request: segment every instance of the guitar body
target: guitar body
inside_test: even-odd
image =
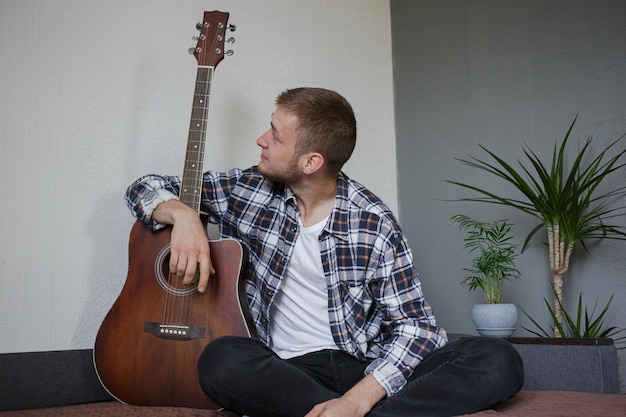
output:
[[[181,279],[169,271],[171,228],[166,228],[156,232],[151,231],[138,220],[131,231],[130,240],[128,278],[118,298],[106,316],[97,334],[94,349],[94,362],[98,376],[106,389],[118,400],[134,405],[191,407],[196,408],[219,409],[218,405],[209,400],[200,387],[197,374],[197,361],[207,343],[221,336],[234,335],[249,337],[256,334],[248,308],[245,289],[245,266],[247,262],[247,254],[244,247],[235,240],[210,241],[211,262],[216,273],[210,276],[206,292],[199,293],[196,285],[184,286]],[[198,62],[186,155],[179,196],[180,200],[200,214],[203,177],[202,172],[211,88],[215,67],[231,51],[224,51],[224,41],[235,41],[225,37],[225,30],[235,30],[234,25],[227,25],[228,13],[213,11],[204,13],[202,21],[195,26],[200,31],[197,46],[190,50]]]
[[[255,333],[251,318],[248,312],[245,291],[245,269],[247,257],[244,247],[234,239],[210,242],[212,262],[217,274],[211,276],[205,293],[198,293],[194,287],[188,288],[167,282],[169,278],[169,256],[170,228],[153,232],[137,220],[130,234],[129,267],[127,280],[118,298],[106,316],[97,334],[94,350],[94,361],[98,375],[105,388],[118,400],[134,405],[173,406],[213,409],[220,408],[204,394],[199,385],[196,367],[197,361],[205,346],[216,338],[226,335],[250,336]]]

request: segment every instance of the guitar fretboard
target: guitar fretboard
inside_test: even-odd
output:
[[[181,201],[188,205],[199,213],[202,189],[203,177],[203,165],[206,141],[206,134],[208,123],[208,118],[210,94],[213,75],[214,67],[198,67],[194,95],[186,153],[180,193],[179,197]]]

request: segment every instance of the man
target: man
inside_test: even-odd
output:
[[[226,408],[252,417],[337,416],[448,416],[478,411],[507,400],[520,390],[523,379],[521,360],[509,343],[490,338],[467,338],[447,345],[446,331],[437,325],[430,307],[423,296],[408,244],[393,214],[375,195],[340,171],[356,145],[356,120],[350,104],[336,92],[314,88],[297,88],[279,94],[269,129],[256,140],[261,150],[259,165],[246,170],[235,169],[225,173],[206,172],[201,202],[213,222],[218,224],[222,237],[236,238],[249,248],[247,297],[260,340],[225,336],[208,344],[198,363],[200,383],[207,395]],[[149,175],[128,187],[127,200],[132,211],[153,229],[172,224],[170,269],[190,285],[199,267],[198,291],[204,292],[212,269],[206,232],[196,212],[177,200],[179,178]]]

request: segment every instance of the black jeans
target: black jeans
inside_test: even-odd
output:
[[[225,408],[252,417],[303,417],[314,405],[341,396],[361,379],[368,364],[340,351],[321,351],[286,360],[281,359],[261,343],[253,339],[226,336],[212,341],[205,349],[198,362],[199,380],[204,391],[211,399]],[[462,338],[430,354],[415,370],[404,387],[396,394],[380,401],[366,416],[373,417],[452,416],[484,410],[509,399],[521,389],[523,382],[523,368],[521,358],[508,342],[493,338]]]

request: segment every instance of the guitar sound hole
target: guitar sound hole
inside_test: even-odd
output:
[[[185,296],[193,293],[197,291],[198,281],[199,276],[197,271],[193,283],[190,285],[184,285],[182,279],[173,274],[170,274],[169,261],[170,263],[170,246],[168,243],[160,252],[155,262],[155,276],[162,288],[166,291],[174,295],[181,296]]]

